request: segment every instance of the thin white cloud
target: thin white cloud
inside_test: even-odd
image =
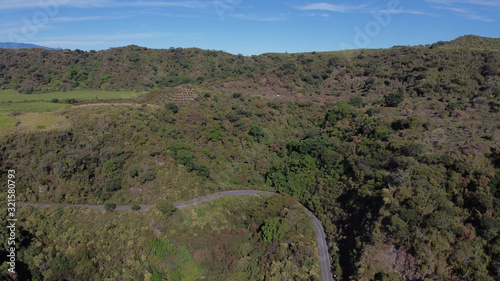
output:
[[[401,9],[402,10],[395,12],[397,13],[410,14],[417,15],[421,15],[433,17],[437,17],[438,15],[434,13],[430,13],[426,11],[413,10]]]
[[[35,8],[44,9],[42,8],[58,9],[61,7],[99,7],[106,3],[111,4],[114,2],[107,0],[88,0],[84,1],[72,0],[42,0],[38,1],[28,0],[14,0],[16,1],[8,0],[0,0],[0,10],[26,9]]]
[[[494,22],[496,21],[490,18],[490,17],[478,14],[477,13],[464,8],[460,8],[452,6],[441,6],[431,5],[432,8],[440,10],[446,10],[454,12],[458,14],[463,18],[474,20],[476,20],[486,22]]]
[[[149,1],[126,2],[119,2],[117,0],[113,6],[124,7],[141,7],[145,8],[156,7],[176,7],[181,8],[198,9],[202,9],[206,8],[210,6],[210,2],[194,1],[185,1],[171,2]]]
[[[283,15],[270,15],[250,14],[235,13],[227,15],[230,17],[240,19],[255,21],[271,22],[276,21],[283,21],[287,19],[287,17]]]
[[[141,1],[127,2],[115,0],[87,0],[83,1],[79,0],[42,0],[38,1],[28,0],[0,0],[0,10],[7,10],[37,8],[43,9],[44,8],[58,9],[62,7],[89,8],[110,8],[123,7],[154,8],[162,7],[198,9],[206,8],[210,6],[210,2],[206,1],[174,1],[170,2],[158,1]]]
[[[500,7],[500,1],[496,0],[425,0],[430,3],[431,3],[447,5],[453,5],[458,3],[462,4],[466,4],[483,6],[496,7]]]
[[[307,11],[314,11],[312,10],[331,12],[343,13],[356,12],[366,13],[375,12],[379,12],[388,8],[382,6],[378,7],[370,7],[369,3],[357,6],[342,5],[338,5],[327,3],[314,3],[306,6],[296,7],[297,9]],[[422,15],[435,17],[438,15],[425,11],[411,10],[400,8],[391,12],[396,13],[419,15]],[[323,13],[310,13],[309,16],[321,16],[325,17],[329,14]]]
[[[476,14],[464,14],[465,17],[469,19],[482,21],[485,22],[497,22],[493,19],[489,18],[489,17]]]
[[[325,11],[343,13],[360,10],[362,10],[368,6],[367,4],[358,6],[340,5],[333,4],[327,3],[315,3],[304,6],[297,7],[297,9],[307,11],[314,10]]]
[[[78,22],[85,21],[93,21],[108,20],[112,20],[128,18],[125,16],[90,16],[88,17],[58,17],[50,19],[51,22],[58,23]]]

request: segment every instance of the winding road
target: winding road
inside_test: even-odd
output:
[[[314,229],[315,229],[318,248],[318,252],[320,260],[321,273],[323,281],[333,281],[333,275],[331,271],[328,249],[324,230],[320,222],[315,215],[302,205],[297,203],[304,208],[312,220]],[[175,207],[179,208],[196,205],[210,200],[223,197],[238,196],[267,195],[271,196],[280,194],[271,192],[252,190],[235,190],[233,191],[225,191],[193,199],[188,201],[178,202],[174,203]],[[48,207],[55,207],[55,206],[102,210],[105,208],[99,205],[80,205],[58,204],[40,204],[18,203],[19,206]],[[114,210],[131,210],[131,206],[117,206]],[[142,205],[140,210],[147,210],[151,206]]]

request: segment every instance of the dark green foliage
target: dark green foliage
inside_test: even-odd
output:
[[[114,177],[106,181],[105,186],[104,184],[104,189],[109,192],[114,192],[120,190],[122,187],[122,179],[118,177]]]
[[[166,280],[161,273],[158,272],[154,272],[151,277],[150,280],[151,281],[162,281]]]
[[[105,210],[109,212],[113,211],[116,207],[116,204],[109,202],[105,202],[103,206]]]
[[[147,170],[143,173],[141,174],[141,178],[144,182],[149,181],[151,181],[155,179],[156,177],[156,175],[154,171],[149,169]]]
[[[261,127],[255,125],[251,127],[248,134],[253,140],[259,143],[262,141],[265,136],[265,132],[264,131]]]
[[[335,104],[333,109],[329,111],[327,115],[326,116],[326,121],[332,125],[333,127],[339,121],[345,119],[349,119],[354,117],[356,113],[354,107],[346,102],[344,101],[340,101]]]
[[[105,173],[111,174],[115,174],[120,171],[121,171],[125,162],[124,158],[120,156],[110,159],[105,163],[104,164],[103,169]]]
[[[279,217],[275,217],[267,220],[266,221],[262,227],[263,239],[264,242],[268,243],[272,243],[279,242],[286,237],[287,230],[286,228],[282,223],[281,219]]]
[[[96,266],[92,260],[91,255],[87,250],[82,250],[84,251],[78,251],[73,258],[70,263],[70,267],[73,268],[75,275],[83,279],[92,279],[92,276],[95,274],[96,270]]]
[[[155,206],[155,207],[165,218],[169,218],[177,210],[174,205],[170,202],[166,201],[159,201]]]
[[[226,115],[227,120],[231,122],[232,123],[234,123],[240,120],[240,117],[236,114],[238,113],[232,112],[231,112]]]
[[[129,176],[132,178],[134,178],[138,176],[139,174],[139,169],[137,167],[134,167],[130,168],[129,172]]]
[[[215,142],[221,140],[223,135],[223,129],[219,126],[214,126],[208,131],[206,136],[207,138],[207,140]]]
[[[75,170],[74,164],[70,163],[63,162],[59,162],[55,164],[54,172],[57,177],[65,179],[70,179],[73,174]]]
[[[183,149],[176,151],[175,156],[176,161],[180,164],[192,169],[192,168],[194,165],[194,157],[193,153],[188,150],[184,149]]]
[[[385,50],[356,50],[348,55],[333,53],[299,54],[266,54],[250,58],[229,55],[222,52],[178,49],[159,51],[126,48],[94,53],[69,52],[68,63],[84,55],[106,65],[106,69],[71,63],[47,77],[49,72],[27,74],[20,55],[0,50],[0,56],[18,66],[5,66],[5,76],[17,77],[0,81],[4,87],[38,91],[65,88],[157,89],[136,100],[141,103],[158,104],[185,88],[167,88],[173,85],[196,83],[196,89],[211,95],[189,102],[174,116],[169,107],[115,107],[68,110],[63,113],[72,123],[72,128],[8,135],[0,139],[1,171],[13,166],[24,172],[18,188],[23,201],[86,203],[108,200],[149,204],[160,198],[177,201],[225,189],[253,189],[267,183],[269,189],[293,196],[319,217],[328,237],[332,267],[342,280],[387,280],[404,278],[414,280],[448,280],[465,277],[474,280],[491,280],[498,275],[499,239],[500,158],[497,151],[498,107],[498,48],[488,40],[479,40],[481,48],[468,49],[463,40],[432,47],[402,47]],[[282,232],[294,224],[280,219],[291,207],[287,203],[270,199],[246,215],[245,226],[261,233],[251,238],[272,243],[267,251],[251,251],[251,265],[237,263],[254,273],[262,255],[270,267],[278,265],[275,256],[285,252],[291,259],[305,262],[300,252],[294,252],[293,235]],[[222,280],[238,258],[219,254],[236,245],[244,249],[242,243],[230,240],[238,233],[222,231],[216,242],[203,240],[207,226],[193,242],[210,248],[211,253],[198,252],[196,256]],[[167,258],[160,262],[151,253],[147,270],[156,278],[182,279],[176,264]],[[151,212],[169,221],[153,229],[167,234],[173,210],[172,205],[164,212]],[[396,263],[385,266],[373,261],[374,256],[396,256]],[[65,267],[64,259],[53,261],[51,256],[43,259],[43,266]],[[46,280],[88,280],[92,279],[62,274]],[[71,259],[80,249],[71,245],[75,252],[64,255],[71,270]],[[249,280],[263,280],[267,278],[250,272]],[[126,55],[135,51],[140,59],[136,63]],[[109,224],[102,229],[112,232],[120,226]],[[122,188],[117,190],[111,183],[121,178]],[[48,52],[47,65],[56,58]],[[198,68],[201,79],[191,76]],[[288,277],[289,280],[309,280],[301,277]],[[272,268],[281,274],[288,273],[278,268]],[[32,50],[34,64],[38,53]],[[129,73],[122,70],[122,65],[128,66]],[[185,238],[180,234],[173,243]],[[62,77],[69,71],[69,78]]]
[[[488,63],[484,65],[481,71],[481,74],[484,76],[492,76],[497,74],[498,73],[497,68],[493,63]]]
[[[363,107],[363,98],[359,96],[355,96],[357,97],[353,97],[349,100],[349,104],[359,108]]]
[[[174,246],[171,241],[167,239],[162,239],[156,238],[149,241],[148,240],[147,247],[147,251],[151,253],[153,255],[160,261],[164,259],[168,254],[172,254],[174,250]]]
[[[387,95],[384,97],[385,101],[385,105],[388,107],[397,107],[405,98],[405,97],[404,93],[400,92],[396,92],[398,93],[391,93]]]
[[[135,204],[131,206],[131,209],[135,211],[139,210],[142,208],[137,204]]]
[[[384,125],[380,125],[376,127],[374,131],[374,136],[379,139],[386,141],[390,134],[390,130],[385,126]]]
[[[435,48],[446,45],[448,42],[446,41],[439,41],[435,43],[434,43],[429,47],[431,48]]]
[[[285,206],[283,199],[277,196],[271,196],[266,202],[266,207],[269,211],[277,213],[281,212]]]
[[[482,237],[488,241],[492,240],[493,239],[499,235],[500,231],[500,222],[498,219],[488,216],[482,216],[479,220],[479,233]]]
[[[173,113],[175,114],[179,112],[179,108],[177,104],[173,103],[168,103],[164,105],[166,106],[165,107]]]
[[[196,171],[198,176],[199,176],[206,179],[210,178],[210,173],[209,169],[205,166],[201,165],[196,165],[195,168]]]

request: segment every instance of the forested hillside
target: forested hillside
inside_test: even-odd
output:
[[[140,106],[95,106],[68,108],[56,113],[70,121],[72,126],[40,132],[12,133],[0,138],[1,178],[5,182],[7,169],[16,169],[21,176],[17,184],[19,201],[100,204],[107,202],[122,204],[155,204],[158,200],[177,201],[221,190],[242,189],[263,189],[294,196],[320,219],[327,233],[333,271],[342,280],[500,280],[500,41],[496,39],[468,36],[449,42],[439,42],[430,46],[398,47],[382,50],[358,50],[327,53],[271,54],[249,57],[196,49],[150,50],[132,45],[100,52],[29,50],[0,50],[0,85],[5,89],[15,89],[31,96],[50,91],[83,89],[148,91],[145,95],[130,100]],[[192,101],[172,102],[171,97],[188,89],[195,97]],[[25,219],[28,236],[38,236],[31,219]],[[64,256],[70,265],[75,253],[53,251],[54,257]],[[275,250],[288,241],[285,236],[272,242]],[[258,232],[261,227],[247,228]]]
[[[0,88],[15,89],[25,94],[63,90],[87,89],[100,90],[142,90],[160,89],[182,85],[216,89],[221,88],[267,95],[271,97],[278,95],[294,100],[329,101],[357,93],[373,96],[399,91],[414,96],[444,98],[450,95],[456,98],[473,98],[475,93],[499,95],[500,88],[487,77],[497,75],[499,60],[500,40],[473,36],[465,36],[450,42],[439,42],[433,45],[416,47],[396,47],[384,50],[357,50],[326,53],[270,54],[248,57],[232,55],[221,51],[211,51],[175,48],[159,50],[130,46],[97,52],[93,51],[87,52],[82,51],[29,49],[14,50],[0,49]]]

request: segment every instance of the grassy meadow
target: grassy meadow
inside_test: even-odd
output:
[[[62,120],[66,118],[55,112],[65,108],[69,108],[73,106],[71,103],[95,103],[93,102],[105,103],[112,100],[129,99],[134,98],[144,93],[141,92],[125,91],[93,91],[89,90],[85,91],[57,92],[38,94],[22,94],[14,90],[0,90],[0,135],[9,134],[17,124],[22,127],[21,131],[35,131],[59,128],[64,128],[68,126],[68,121]]]
[[[50,102],[57,98],[61,102],[71,99],[75,99],[79,101],[85,101],[94,99],[97,100],[122,99],[126,99],[138,97],[139,95],[143,94],[142,92],[126,91],[104,91],[82,90],[73,91],[65,92],[56,92],[37,94],[22,94],[14,90],[0,90],[0,103],[6,103],[13,102],[11,103],[32,102],[38,101],[45,102]]]

